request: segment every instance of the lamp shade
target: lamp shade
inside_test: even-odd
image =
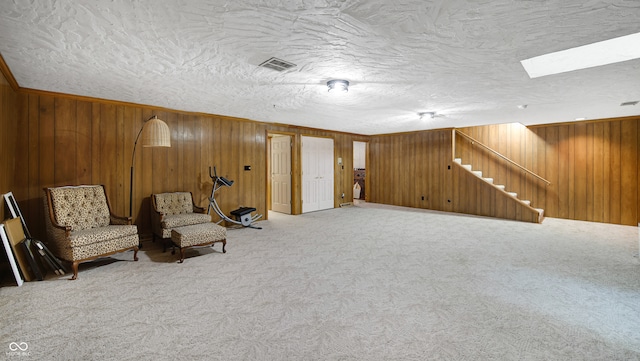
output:
[[[141,142],[143,147],[171,147],[170,138],[170,131],[168,125],[163,121],[154,116],[144,124],[142,131],[141,138]]]

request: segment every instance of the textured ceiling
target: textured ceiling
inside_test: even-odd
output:
[[[523,59],[607,39],[640,32],[640,0],[304,0],[298,1],[276,0],[95,0],[3,0],[0,4],[0,52],[21,87],[138,103],[180,110],[218,114],[264,121],[364,134],[376,134],[518,121],[527,124],[562,122],[584,117],[590,119],[640,114],[640,105],[621,107],[622,102],[640,100],[640,59],[540,78],[530,79],[520,63]],[[257,66],[272,56],[294,63],[298,66],[282,73]],[[351,84],[349,92],[341,97],[327,92],[326,82],[331,79],[347,79]],[[418,112],[436,111],[435,119],[419,118]]]

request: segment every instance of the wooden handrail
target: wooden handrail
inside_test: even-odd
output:
[[[524,167],[512,160],[503,155],[484,144],[478,141],[472,137],[454,128],[455,133],[461,135],[472,143],[472,145],[477,143],[479,145],[489,151],[495,155],[512,164],[519,168],[525,172],[541,180],[551,186],[551,182]]]

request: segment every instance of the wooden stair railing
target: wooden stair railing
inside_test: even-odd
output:
[[[492,154],[506,161],[512,165],[516,167],[538,179],[544,182],[548,185],[552,183],[539,175],[522,166],[516,162],[503,155],[486,145],[478,141],[472,137],[456,129],[454,129],[455,134],[457,134],[461,136],[467,140],[471,142],[472,145],[478,145],[490,152]],[[453,153],[455,156],[455,141],[454,146]]]

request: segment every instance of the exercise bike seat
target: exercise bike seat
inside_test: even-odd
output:
[[[230,212],[231,214],[235,216],[240,217],[246,214],[256,211],[256,208],[250,207],[243,207],[239,208]]]

